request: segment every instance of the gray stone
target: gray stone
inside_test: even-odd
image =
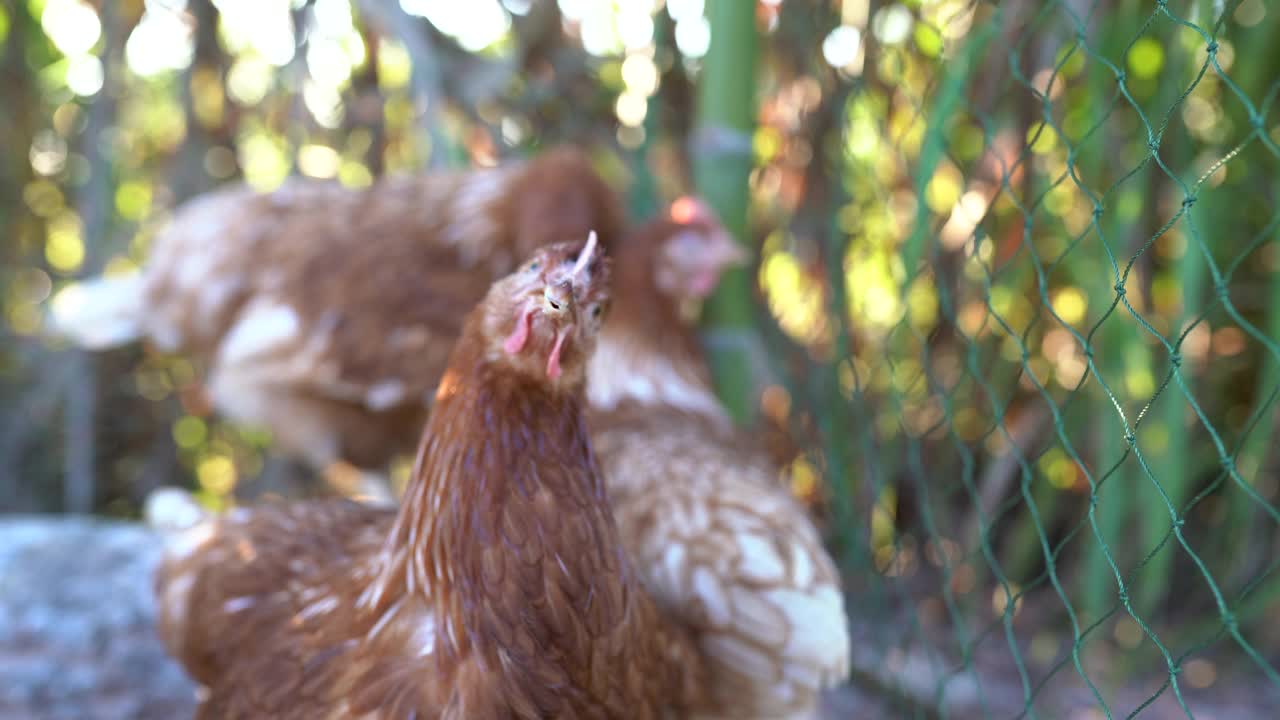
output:
[[[0,520],[0,720],[171,720],[191,717],[194,707],[194,687],[176,663],[168,657],[155,631],[152,575],[161,549],[159,536],[136,524],[65,517],[13,517]]]

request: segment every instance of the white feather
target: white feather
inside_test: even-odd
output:
[[[793,630],[784,652],[788,658],[801,659],[814,666],[828,683],[843,681],[849,670],[850,643],[847,617],[844,609],[842,595],[835,586],[823,585],[808,591],[780,588],[767,591],[763,595],[788,617]]]
[[[147,526],[162,532],[174,533],[186,530],[195,526],[209,517],[209,513],[197,503],[194,497],[187,491],[174,487],[160,487],[148,494],[144,503],[144,515]]]
[[[701,383],[687,379],[672,364],[670,359],[659,353],[639,351],[622,343],[614,341],[605,334],[598,340],[596,351],[588,364],[587,396],[589,404],[597,410],[612,410],[624,401],[630,400],[645,405],[670,405],[682,410],[702,414],[727,423],[727,416],[711,389]]]
[[[289,344],[298,337],[300,326],[298,314],[289,306],[262,301],[251,306],[231,330],[220,349],[219,362],[225,365],[233,365],[258,355],[269,353]]]
[[[765,538],[755,534],[739,534],[736,538],[741,554],[739,571],[749,580],[761,583],[776,583],[783,580],[785,573],[783,561],[772,543]]]
[[[369,409],[378,412],[386,410],[395,406],[404,400],[406,391],[405,382],[393,378],[379,381],[371,385],[366,393],[365,404]]]
[[[142,334],[144,282],[140,273],[125,276],[93,279],[71,285],[59,292],[52,301],[49,328],[53,333],[66,337],[87,349],[98,350],[118,346],[141,339]]]

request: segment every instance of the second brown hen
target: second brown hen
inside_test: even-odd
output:
[[[734,429],[712,390],[710,376],[691,326],[681,318],[681,306],[701,299],[714,287],[721,272],[744,257],[707,207],[684,199],[673,206],[671,218],[655,220],[629,234],[615,254],[614,309],[602,330],[588,374],[588,423],[624,539],[657,602],[691,627],[708,663],[713,716],[724,718],[804,718],[816,713],[821,691],[843,682],[849,673],[851,647],[840,577],[808,512],[778,480],[778,470],[746,433]]]

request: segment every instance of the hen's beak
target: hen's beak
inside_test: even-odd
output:
[[[543,303],[546,314],[550,316],[560,316],[568,313],[571,308],[573,297],[573,287],[571,282],[566,280],[554,285],[547,285],[543,292]]]

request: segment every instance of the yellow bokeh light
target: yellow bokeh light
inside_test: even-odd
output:
[[[361,163],[353,161],[346,161],[341,164],[338,174],[338,179],[341,184],[347,187],[356,188],[361,188],[370,186],[373,182],[373,176],[369,169]]]
[[[855,326],[863,328],[888,328],[897,323],[902,316],[904,309],[901,299],[901,262],[895,253],[887,249],[880,249],[866,254],[858,253],[846,262],[846,282],[848,286],[849,308]]]
[[[378,79],[380,87],[386,90],[402,89],[408,86],[411,76],[412,67],[411,60],[408,53],[402,45],[392,39],[384,38],[377,45],[377,67]]]
[[[913,327],[924,329],[930,328],[936,323],[938,312],[938,300],[936,286],[931,279],[921,278],[912,284],[907,295],[907,304],[910,321]]]
[[[233,463],[229,458],[221,455],[212,455],[201,460],[196,469],[196,473],[199,484],[204,490],[217,495],[225,495],[233,490],[237,480],[237,474]]]
[[[207,437],[207,427],[204,421],[199,418],[189,415],[181,418],[174,423],[172,429],[172,435],[177,445],[184,449],[192,449],[203,443]]]
[[[1067,491],[1076,485],[1077,477],[1077,465],[1061,448],[1053,447],[1046,451],[1037,461],[1037,465],[1040,471],[1053,487]]]
[[[642,94],[629,90],[619,95],[615,107],[618,119],[624,125],[636,127],[642,124],[647,113],[647,98]]]
[[[45,248],[45,257],[50,266],[61,273],[72,273],[79,269],[85,258],[85,249],[79,217],[69,213],[60,216],[50,223]]]
[[[120,184],[116,191],[115,198],[116,209],[122,218],[135,222],[143,218],[150,210],[152,199],[151,187],[147,184],[137,181],[127,181]]]
[[[828,326],[823,304],[823,294],[820,286],[805,274],[796,258],[788,252],[779,251],[768,254],[761,266],[760,281],[770,307],[783,330],[790,336],[803,343],[812,344],[826,337]]]
[[[335,177],[339,170],[341,159],[336,150],[324,145],[309,144],[301,147],[298,153],[298,166],[302,173],[315,178],[328,179]]]
[[[787,471],[789,478],[789,483],[792,493],[797,497],[803,500],[810,501],[817,495],[819,484],[818,472],[807,459],[801,456],[791,463]]]
[[[264,60],[255,56],[246,56],[236,60],[227,73],[227,90],[232,99],[242,105],[253,106],[262,101],[270,89],[274,76],[274,69]]]
[[[289,171],[289,164],[285,156],[285,149],[282,139],[270,137],[264,133],[254,133],[247,137],[239,146],[239,162],[243,169],[246,182],[257,190],[267,191],[276,188],[285,180]]]
[[[927,187],[925,195],[926,201],[930,208],[934,213],[943,214],[949,212],[961,197],[963,179],[958,169],[953,165],[947,163],[942,165],[936,170]]]
[[[1038,123],[1027,130],[1026,142],[1034,154],[1047,154],[1056,148],[1058,143],[1058,135],[1056,130],[1051,126],[1045,123]]]
[[[1134,43],[1128,54],[1127,62],[1129,70],[1138,78],[1152,78],[1159,74],[1164,64],[1164,50],[1160,42],[1154,38],[1144,36]]]
[[[621,66],[621,76],[629,91],[646,96],[652,95],[657,88],[659,77],[657,68],[652,59],[642,53],[635,53],[628,56]]]
[[[41,317],[36,305],[22,302],[15,302],[7,305],[5,309],[5,317],[10,328],[15,334],[28,336],[35,335],[41,328]]]
[[[871,532],[871,544],[876,548],[891,546],[895,535],[896,501],[896,493],[892,487],[885,487],[881,492],[878,500],[873,508],[870,526]]]
[[[1079,326],[1085,318],[1087,310],[1087,298],[1079,288],[1069,287],[1056,291],[1052,298],[1052,304],[1054,311],[1062,321],[1070,325]]]
[[[756,159],[760,164],[765,164],[772,160],[782,148],[783,139],[780,132],[775,128],[762,125],[753,135],[753,148]]]

